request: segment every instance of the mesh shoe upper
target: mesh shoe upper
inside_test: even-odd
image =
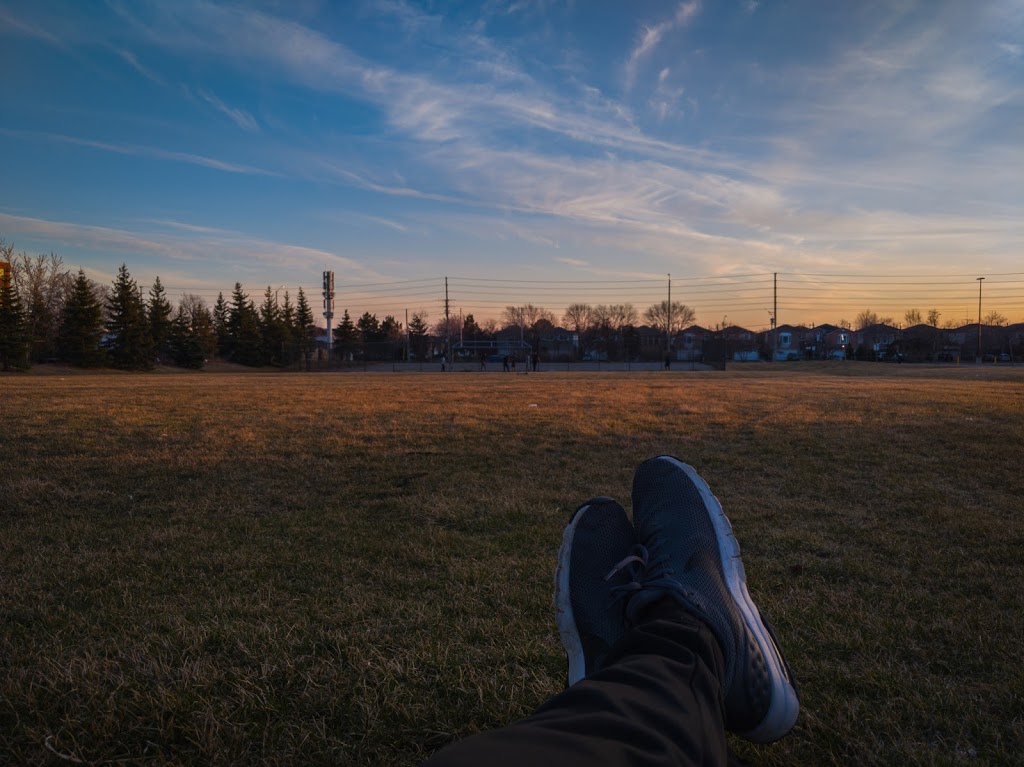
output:
[[[792,728],[799,710],[796,689],[772,634],[747,592],[745,574],[732,528],[715,496],[692,468],[669,456],[659,456],[640,465],[633,480],[633,509],[638,541],[650,552],[643,589],[634,593],[628,604],[628,617],[633,622],[644,608],[668,595],[707,623],[721,643],[726,666],[723,687],[727,728],[754,742],[767,742],[780,738]]]
[[[607,498],[596,498],[578,508],[564,532],[555,579],[555,596],[556,619],[569,664],[568,681],[570,686],[601,667],[605,656],[626,630],[623,599],[618,590],[629,577],[627,569],[619,567],[624,559],[628,559],[635,542],[635,532],[624,509],[616,502]]]

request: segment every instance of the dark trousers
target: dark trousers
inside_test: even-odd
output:
[[[725,739],[721,683],[724,668],[720,646],[706,625],[688,615],[650,620],[630,630],[611,651],[604,668],[548,700],[530,716],[501,729],[481,733],[447,747],[428,760],[422,767],[513,766],[594,767],[598,765],[727,765],[730,757]]]

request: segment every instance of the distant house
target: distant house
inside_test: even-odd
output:
[[[1007,349],[1007,353],[1011,355],[1015,361],[1024,358],[1024,323],[1018,323],[1004,327]]]
[[[827,323],[823,323],[803,331],[803,353],[806,358],[822,360],[831,359],[844,359],[851,344],[851,329]]]
[[[554,326],[541,333],[539,337],[539,353],[544,360],[555,360],[568,361],[574,359],[578,355],[579,337],[574,331],[561,327]]]
[[[997,358],[999,354],[1007,353],[1011,342],[1015,349],[1019,349],[1018,343],[1011,340],[1016,336],[1019,340],[1021,333],[1020,329],[1024,323],[1020,323],[1011,326],[981,325],[981,349],[978,345],[979,335],[979,323],[971,323],[946,331],[947,348],[958,350],[960,359],[972,359],[982,356],[991,356]],[[1018,350],[1014,353],[1020,354]]]
[[[699,325],[692,325],[677,333],[673,338],[672,346],[676,360],[683,361],[699,361],[703,360],[705,344],[711,339],[711,331]]]
[[[669,341],[665,330],[649,325],[643,325],[632,328],[639,358],[646,360],[661,360],[666,352],[666,346]]]
[[[760,358],[758,348],[758,335],[749,329],[736,325],[732,325],[713,331],[710,340],[706,340],[704,354],[706,360],[723,361],[756,361]]]
[[[900,350],[905,356],[908,361],[917,362],[936,361],[945,349],[946,343],[943,331],[931,325],[920,323],[911,326],[903,330],[900,346]]]
[[[879,360],[886,359],[893,347],[901,337],[901,332],[898,328],[882,323],[874,323],[854,332],[856,356],[861,359],[872,359]]]
[[[804,359],[806,355],[807,336],[809,332],[807,326],[784,324],[762,334],[762,348],[766,357],[776,360]]]

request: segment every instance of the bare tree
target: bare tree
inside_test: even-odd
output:
[[[554,323],[555,317],[551,311],[531,304],[525,304],[518,306],[507,306],[503,312],[502,319],[506,328],[511,327],[534,328],[540,320],[546,320]]]
[[[574,303],[567,307],[562,319],[563,324],[572,329],[578,334],[581,334],[585,329],[591,325],[593,310],[589,304],[581,303]]]
[[[861,330],[871,325],[878,324],[889,325],[893,325],[894,321],[892,317],[880,317],[877,313],[873,312],[868,308],[858,314],[854,322],[856,329]]]
[[[24,252],[11,260],[14,282],[19,291],[25,311],[31,347],[31,357],[36,361],[42,361],[55,353],[61,315],[66,297],[70,292],[73,279],[60,257],[54,254],[30,256]],[[9,255],[14,247],[6,246],[5,251]],[[98,297],[102,304],[105,294]],[[97,286],[93,283],[94,291]]]
[[[927,323],[933,327],[938,327],[939,321],[941,315],[939,311],[933,308],[928,311],[927,316]]]
[[[670,308],[669,302],[665,300],[648,308],[643,315],[644,320],[662,332],[667,332],[671,335],[675,335],[679,331],[693,324],[696,316],[694,309],[680,302],[673,301]],[[671,320],[671,327],[668,326]]]
[[[1004,315],[994,309],[986,315],[982,320],[983,324],[1001,326],[1008,324],[1008,318]]]
[[[624,304],[600,305],[595,306],[592,313],[592,327],[603,327],[612,329],[617,331],[628,325],[635,325],[638,320],[639,316],[634,306],[628,302]]]
[[[907,325],[909,326],[921,324],[922,318],[920,311],[916,309],[910,309],[905,312],[904,318]]]

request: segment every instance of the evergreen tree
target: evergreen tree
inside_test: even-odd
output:
[[[194,328],[189,313],[183,305],[179,307],[172,321],[168,341],[169,353],[175,364],[181,367],[192,369],[201,369],[205,363],[205,356]]]
[[[263,364],[263,340],[257,311],[242,289],[240,283],[236,283],[232,296],[232,302],[229,308],[227,321],[228,339],[230,347],[229,358],[236,363],[252,366],[257,366]]]
[[[167,298],[159,277],[156,276],[149,292],[148,318],[152,340],[157,354],[166,354],[169,350],[168,342],[170,335],[173,309]]]
[[[296,311],[290,300],[289,293],[286,289],[280,313],[280,324],[282,336],[282,364],[288,366],[292,364],[296,358]]]
[[[414,313],[408,324],[409,346],[410,344],[411,352],[417,358],[422,360],[426,357],[428,344],[429,328],[426,315],[419,313]]]
[[[205,305],[200,304],[192,310],[191,317],[192,330],[203,356],[204,364],[207,359],[216,355],[218,347],[218,340],[214,330],[213,319],[211,312]]]
[[[474,315],[472,313],[465,315],[462,332],[464,340],[479,340],[482,335],[482,330],[475,320]]]
[[[113,283],[113,289],[107,303],[108,313],[108,350],[112,365],[117,368],[135,370],[148,370],[154,366],[154,351],[153,340],[145,305],[138,285],[130,276],[126,266],[122,264]]]
[[[284,330],[280,311],[276,304],[273,290],[268,286],[265,292],[264,301],[259,310],[259,321],[262,343],[263,358],[264,364],[282,365]]]
[[[345,308],[341,322],[334,328],[334,343],[335,349],[340,358],[344,359],[344,355],[351,351],[352,347],[360,342],[360,333],[352,321],[347,309]]]
[[[193,294],[184,294],[179,302],[178,313],[184,313],[184,320],[191,336],[191,340],[197,347],[191,354],[201,355],[203,364],[217,353],[217,338],[214,330],[212,314],[201,297]],[[179,342],[175,352],[180,355],[182,351]]]
[[[28,354],[30,345],[25,314],[22,308],[20,297],[9,279],[1,279],[0,284],[0,367],[5,372],[12,368],[25,368],[29,366]]]
[[[393,315],[387,315],[380,324],[380,334],[383,339],[389,341],[396,342],[402,339],[402,325]]]
[[[381,340],[380,325],[376,315],[372,315],[366,311],[359,319],[356,324],[361,339],[363,343],[372,343]]]
[[[316,331],[312,311],[300,286],[298,293],[295,314],[295,336],[298,348],[303,360],[309,364],[313,349]]]
[[[217,342],[217,347],[216,351],[217,355],[225,359],[229,359],[232,348],[230,338],[229,325],[228,321],[229,315],[229,309],[222,292],[219,292],[217,300],[214,306],[212,318],[213,320],[213,328],[216,334]]]
[[[101,344],[103,333],[102,308],[90,281],[81,269],[72,284],[70,292],[63,307],[58,335],[58,348],[63,359],[76,365],[86,367],[101,366],[106,359]]]

